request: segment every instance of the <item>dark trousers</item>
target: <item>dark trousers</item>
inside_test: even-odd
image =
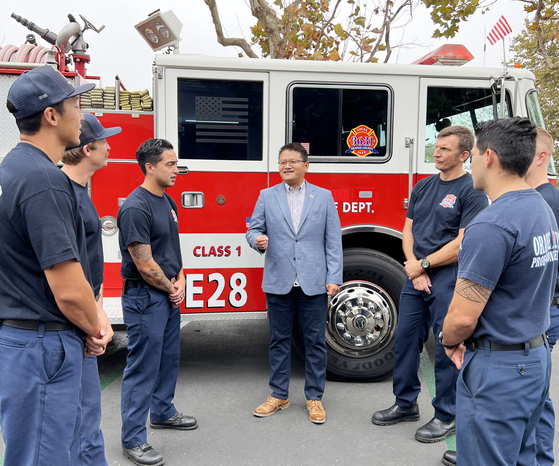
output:
[[[537,451],[537,464],[540,466],[550,466],[554,464],[554,457],[553,448],[555,429],[555,415],[552,401],[549,396],[546,401],[539,421],[535,429],[535,439]],[[559,338],[559,307],[553,304],[550,309],[550,326],[547,331],[551,351]]]
[[[547,343],[536,348],[518,351],[492,351],[488,348],[466,351],[464,362],[457,384],[457,405],[456,428],[457,464],[472,466],[536,466],[536,450],[533,440],[533,431],[539,419],[548,395],[551,370],[551,357]]]
[[[270,366],[270,378],[269,385],[272,390],[272,396],[281,399],[288,399],[289,389],[291,357],[291,341],[294,317],[298,310],[304,336],[305,346],[305,395],[308,400],[321,400],[324,390],[326,377],[327,351],[325,339],[328,299],[326,293],[309,297],[298,287],[293,287],[291,291],[285,295],[266,294],[267,305],[271,335],[271,340],[269,352]]]
[[[84,348],[80,332],[71,330],[59,331],[44,331],[44,324],[36,331],[24,330],[2,325],[0,329],[0,414],[2,434],[5,442],[4,466],[23,466],[27,465],[40,466],[75,466],[78,451],[80,421],[78,407],[80,403],[81,377],[84,358]]]
[[[158,421],[164,421],[175,415],[177,411],[172,402],[174,396],[179,367],[180,343],[180,308],[173,308],[167,293],[151,288],[129,288],[122,298],[124,320],[128,330],[128,346],[127,365],[123,374],[121,398],[122,428],[122,444],[124,448],[133,448],[147,442],[146,422],[149,410],[151,419]]]
[[[393,383],[393,389],[397,405],[403,408],[411,407],[417,400],[421,387],[418,374],[420,359],[420,349],[423,345],[430,323],[436,338],[442,329],[443,322],[453,296],[456,278],[454,265],[433,270],[429,274],[432,285],[430,294],[415,289],[411,280],[407,279],[404,285],[400,300],[399,315],[395,338],[395,353]],[[447,357],[443,347],[437,343],[435,355],[435,370],[436,396],[432,401],[436,418],[443,421],[449,421],[455,418],[456,408],[456,384],[458,372],[453,362]]]
[[[101,388],[100,384],[97,360],[97,356],[89,356],[84,359],[82,371],[82,385],[81,404],[80,409],[81,413],[80,442],[80,448],[76,465],[79,466],[106,466],[107,464],[105,457],[104,446],[104,440],[102,432],[100,428],[101,416]]]

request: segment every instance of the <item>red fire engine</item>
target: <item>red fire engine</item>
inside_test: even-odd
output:
[[[338,295],[330,301],[327,330],[329,377],[350,380],[379,380],[392,373],[394,340],[400,291],[406,278],[403,268],[402,230],[412,187],[419,179],[436,173],[433,158],[436,135],[445,126],[458,124],[473,128],[479,121],[511,115],[527,116],[540,126],[544,126],[532,73],[525,70],[423,65],[460,64],[472,58],[463,46],[446,46],[411,65],[216,58],[157,53],[153,70],[153,111],[119,109],[120,84],[110,92],[114,108],[82,108],[95,114],[105,126],[122,126],[122,134],[111,138],[111,156],[108,167],[96,173],[91,182],[91,195],[103,225],[105,261],[105,307],[119,308],[121,283],[116,216],[123,199],[144,180],[134,158],[137,147],[150,136],[168,139],[176,148],[181,172],[175,186],[168,191],[179,207],[179,221],[187,287],[182,312],[202,318],[252,318],[265,315],[265,298],[261,288],[263,258],[248,246],[244,237],[260,190],[282,181],[278,173],[278,149],[287,142],[301,142],[309,151],[310,169],[306,179],[333,192],[341,220],[344,252],[344,283]],[[2,109],[0,115],[1,135],[0,158],[18,141],[13,119]],[[0,101],[17,75],[33,64],[0,63]],[[82,49],[75,52],[76,71],[65,73],[69,79],[85,78],[85,63],[89,60]],[[65,71],[64,54],[55,46],[54,60]]]

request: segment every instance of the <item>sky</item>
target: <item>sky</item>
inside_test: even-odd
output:
[[[58,33],[68,22],[67,14],[72,13],[83,26],[78,14],[82,15],[98,28],[105,24],[104,29],[98,34],[90,30],[86,31],[85,36],[91,61],[87,69],[88,75],[102,76],[102,86],[114,86],[114,76],[118,75],[128,90],[151,89],[151,70],[154,58],[154,53],[133,26],[147,18],[149,14],[158,8],[162,11],[172,10],[183,24],[181,35],[180,53],[227,57],[236,57],[240,50],[218,44],[209,9],[203,0],[162,1],[144,0],[99,0],[87,2],[77,2],[73,0],[58,0],[51,2],[32,0],[19,0],[8,7],[4,6],[0,13],[0,46],[11,44],[19,46],[25,42],[25,37],[30,31],[10,17],[11,12],[26,18],[38,26]],[[490,12],[483,15],[479,13],[460,26],[460,31],[453,40],[431,38],[434,29],[429,14],[422,4],[414,11],[414,18],[406,27],[392,28],[392,44],[416,44],[394,50],[389,63],[410,63],[446,43],[464,44],[476,58],[466,66],[500,66],[503,58],[503,48],[501,42],[494,45],[488,44],[484,55],[485,37],[501,16],[505,16],[514,32],[505,39],[507,54],[511,37],[521,32],[526,16],[521,2],[512,0],[497,0]],[[231,37],[243,36],[250,41],[250,28],[256,21],[251,15],[247,0],[217,0],[222,22],[227,35]],[[37,36],[39,45],[49,45]]]

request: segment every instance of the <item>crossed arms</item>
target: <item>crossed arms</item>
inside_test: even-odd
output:
[[[414,238],[412,232],[413,219],[406,218],[403,233],[403,250],[406,258],[405,269],[409,279],[412,280],[415,289],[419,291],[424,291],[430,294],[431,282],[428,275],[421,266],[421,258],[416,258],[413,252]],[[459,249],[464,233],[464,228],[458,230],[458,236],[453,240],[449,242],[440,249],[431,254],[426,257],[429,261],[431,267],[443,266],[457,262]]]

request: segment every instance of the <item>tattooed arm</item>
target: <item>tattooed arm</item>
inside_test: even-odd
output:
[[[128,245],[128,249],[135,264],[143,278],[149,284],[170,294],[174,293],[175,289],[172,282],[168,279],[153,258],[150,245],[135,242]]]
[[[479,318],[491,294],[491,290],[468,279],[458,279],[456,283],[454,295],[444,322],[443,329],[444,338],[443,342],[447,345],[457,344],[463,341],[472,335],[476,327]]]
[[[458,345],[455,349],[445,349],[447,354],[453,361],[459,369],[461,368],[465,349],[460,343],[470,337],[476,328],[479,317],[483,311],[492,291],[468,279],[458,279],[456,284],[453,298],[443,325],[443,343],[446,345]]]

